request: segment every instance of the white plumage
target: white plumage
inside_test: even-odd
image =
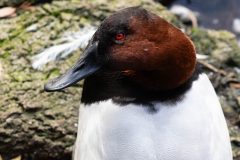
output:
[[[215,92],[209,80],[205,74],[201,74],[197,80],[193,82],[193,86],[186,94],[183,100],[173,104],[167,104],[158,102],[154,102],[157,112],[149,112],[147,107],[134,104],[123,106],[113,103],[111,99],[85,106],[81,105],[80,109],[77,140],[75,149],[74,160],[232,160],[232,156],[228,130],[222,110]]]

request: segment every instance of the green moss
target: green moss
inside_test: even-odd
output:
[[[49,71],[49,75],[45,78],[50,79],[51,79],[58,76],[60,74],[60,70],[58,68],[54,68]]]
[[[211,55],[211,53],[216,47],[215,38],[209,37],[208,32],[206,30],[198,28],[192,28],[191,35],[190,35],[196,47],[197,51],[197,53]]]
[[[11,53],[7,51],[3,52],[5,53],[0,54],[0,58],[5,59],[9,57]]]

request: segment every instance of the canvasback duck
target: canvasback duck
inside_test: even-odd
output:
[[[131,7],[119,11],[104,20],[93,36],[80,59],[75,65],[64,74],[45,85],[45,91],[58,91],[74,84],[81,80],[85,79],[81,101],[77,137],[74,154],[74,160],[232,160],[232,155],[229,135],[225,119],[219,101],[212,85],[207,76],[199,71],[196,62],[196,51],[193,43],[182,31],[158,16],[140,7]]]

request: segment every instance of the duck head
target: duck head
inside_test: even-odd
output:
[[[85,78],[103,71],[112,71],[119,72],[123,76],[147,90],[171,90],[185,83],[192,75],[194,71],[196,62],[196,57],[194,45],[188,37],[180,30],[158,16],[140,7],[131,7],[119,11],[104,20],[91,39],[82,56],[75,65],[64,74],[46,84],[44,89],[47,91],[55,91],[63,89],[72,85]]]

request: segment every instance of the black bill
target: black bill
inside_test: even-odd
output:
[[[95,42],[87,47],[84,52],[83,55],[83,57],[71,68],[64,74],[59,77],[54,79],[49,82],[44,86],[44,90],[49,92],[61,90],[70,86],[78,82],[83,79],[99,70],[101,68],[101,64],[98,62],[96,58],[97,54],[98,42]]]

